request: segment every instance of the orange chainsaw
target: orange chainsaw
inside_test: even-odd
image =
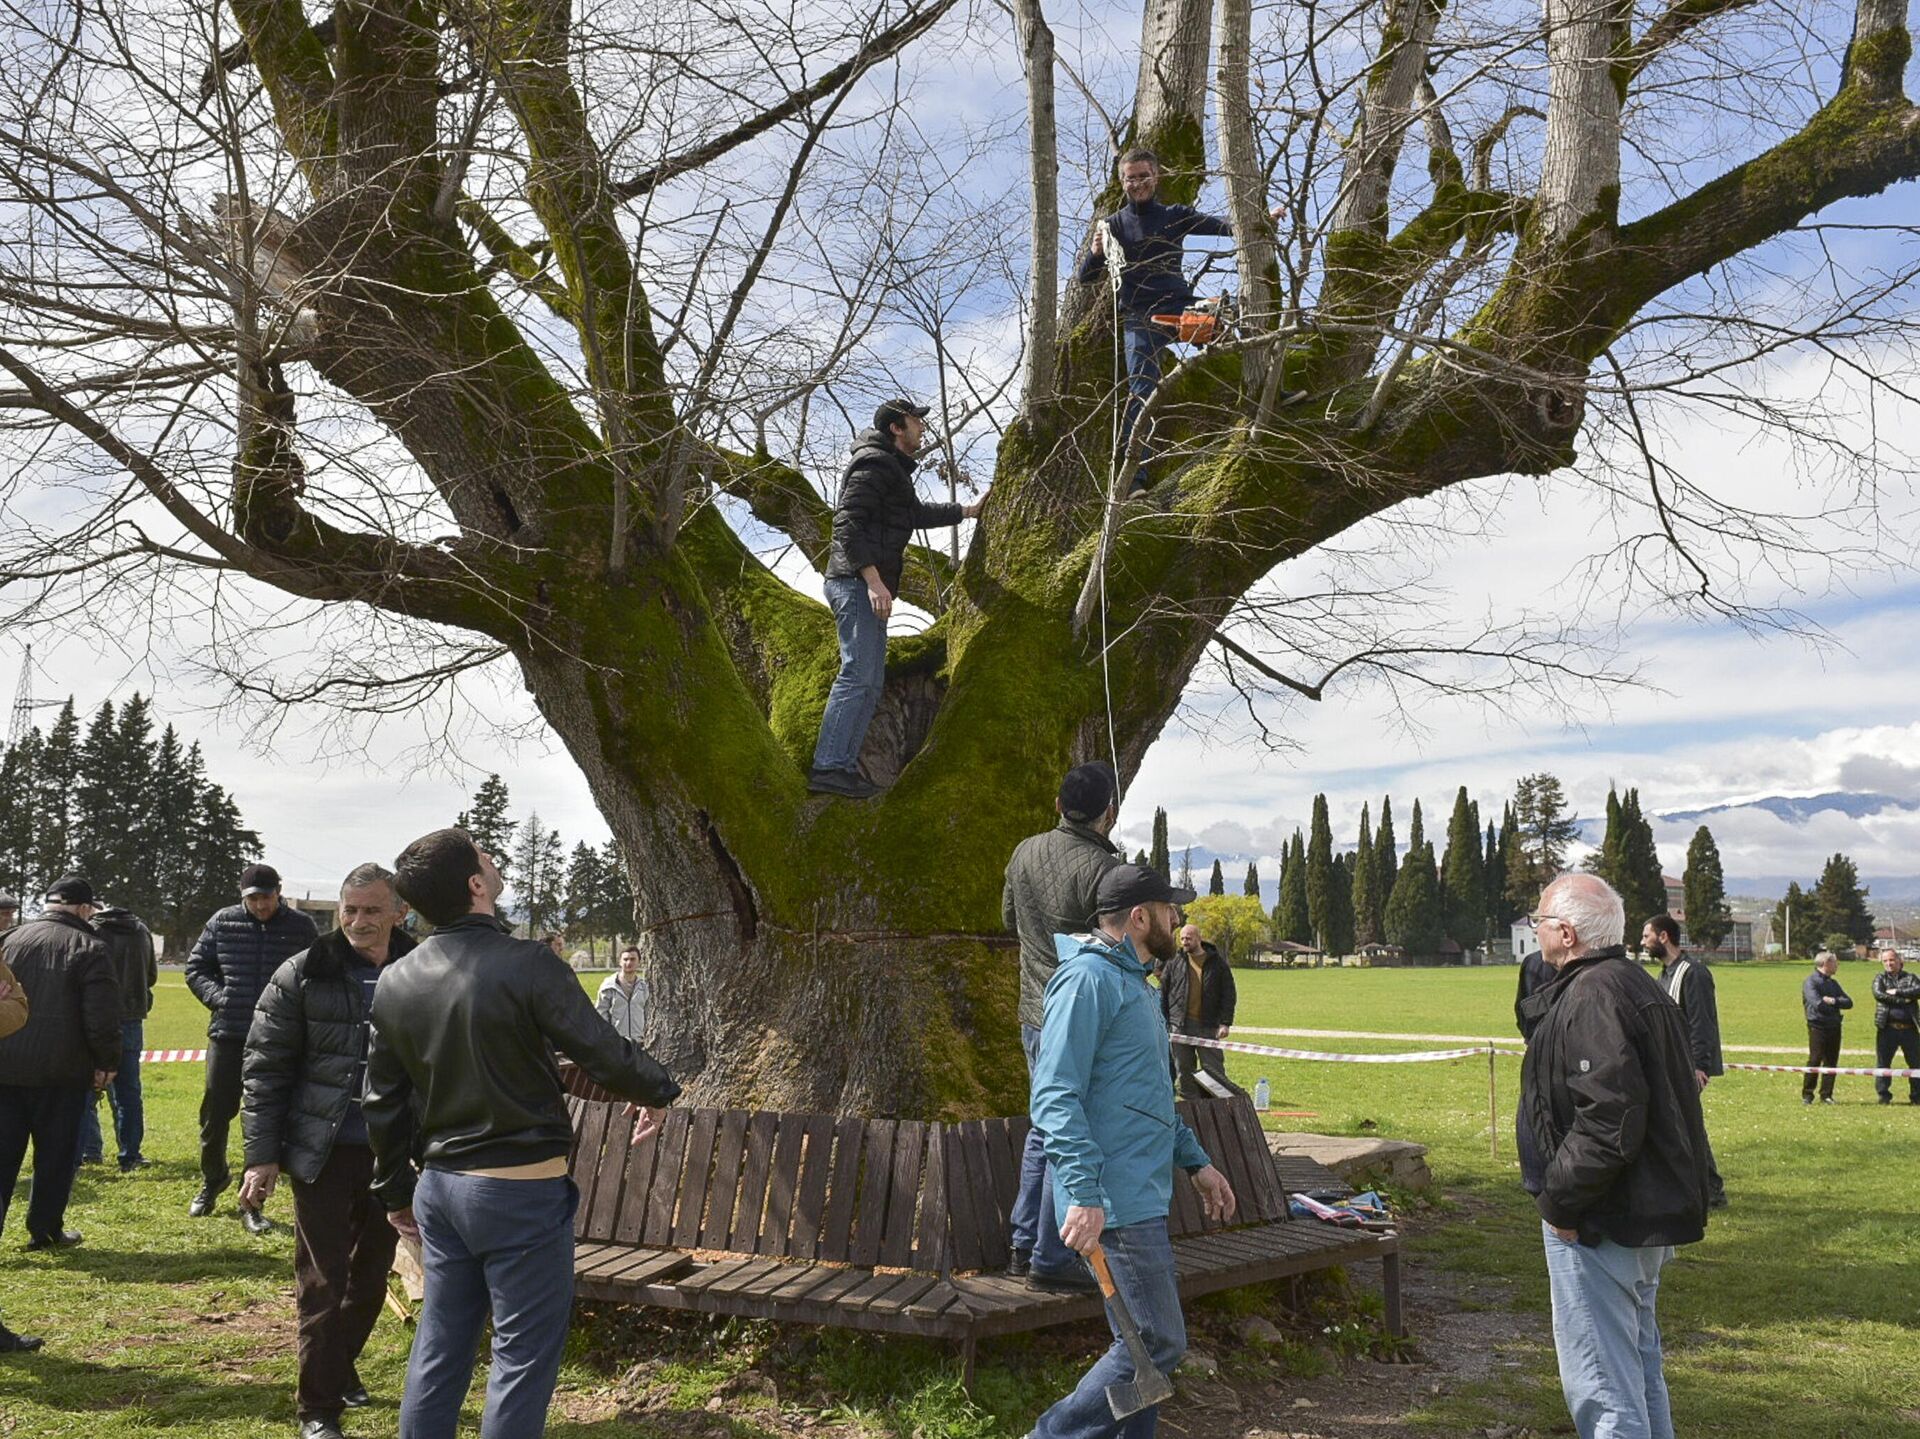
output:
[[[1237,307],[1230,293],[1223,292],[1214,298],[1197,302],[1177,314],[1155,314],[1150,317],[1152,323],[1164,330],[1177,342],[1203,347],[1228,336],[1237,321]]]

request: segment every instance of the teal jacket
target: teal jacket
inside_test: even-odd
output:
[[[1031,1076],[1031,1120],[1044,1133],[1046,1153],[1054,1168],[1053,1189],[1057,1217],[1063,1221],[1068,1206],[1102,1207],[1109,1227],[1163,1218],[1169,1212],[1174,1164],[1191,1172],[1211,1163],[1193,1132],[1176,1114],[1170,1069],[1168,1032],[1146,970],[1127,939],[1115,943],[1098,934],[1054,936],[1060,964],[1047,984],[1038,1057]]]

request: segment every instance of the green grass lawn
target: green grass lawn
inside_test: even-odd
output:
[[[1841,1079],[1838,1107],[1801,1107],[1796,1075],[1735,1074],[1707,1090],[1707,1119],[1734,1204],[1668,1269],[1661,1302],[1678,1428],[1691,1439],[1768,1439],[1799,1432],[1857,1439],[1912,1439],[1920,1430],[1913,1279],[1920,1269],[1913,1214],[1920,1108],[1873,1106],[1870,1080]],[[42,1354],[0,1359],[0,1436],[246,1436],[292,1432],[291,1233],[252,1240],[231,1216],[188,1220],[200,1069],[190,1064],[148,1067],[149,1153],[160,1165],[133,1177],[84,1170],[69,1217],[89,1242],[65,1256],[26,1255],[18,1218],[4,1236],[0,1309],[11,1326],[49,1338]],[[957,1396],[948,1359],[936,1347],[762,1326],[713,1330],[655,1318],[621,1322],[616,1339],[577,1333],[561,1383],[575,1396],[608,1392],[627,1364],[650,1357],[686,1408],[699,1409],[727,1376],[776,1346],[807,1369],[835,1419],[860,1418],[876,1434],[1015,1439],[1093,1350],[1092,1335],[986,1346],[976,1409]],[[1277,1108],[1314,1111],[1314,1120],[1274,1120],[1275,1126],[1413,1138],[1426,1144],[1443,1199],[1421,1213],[1411,1263],[1503,1280],[1545,1338],[1547,1305],[1536,1221],[1518,1186],[1510,1132],[1519,1061],[1497,1060],[1495,1153],[1489,1154],[1487,1061],[1480,1059],[1402,1067],[1296,1063],[1233,1054],[1228,1069],[1245,1085],[1269,1077]],[[1509,1035],[1513,969],[1488,970],[1251,972],[1241,974],[1241,1025]],[[1493,1423],[1526,1423],[1543,1432],[1566,1422],[1544,1343],[1498,1383],[1434,1399],[1425,1417],[1439,1434],[1477,1434]],[[1799,966],[1756,965],[1716,970],[1728,1042],[1792,1045],[1798,1029]],[[393,1436],[408,1332],[385,1316],[361,1368],[379,1403],[347,1421],[349,1434]],[[205,1018],[176,975],[165,976],[146,1037],[151,1049],[200,1044]],[[583,1417],[555,1421],[549,1432],[572,1439],[688,1433],[673,1423]],[[1852,963],[1840,977],[1863,1006],[1871,970]],[[1312,1045],[1361,1052],[1424,1047],[1370,1040]],[[1870,1013],[1855,1010],[1848,1047],[1871,1043]],[[289,1217],[284,1188],[269,1213]],[[735,1433],[758,1433],[742,1410]]]

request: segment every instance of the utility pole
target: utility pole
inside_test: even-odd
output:
[[[31,726],[32,713],[34,706],[32,695],[32,668],[31,645],[24,647],[21,669],[12,711],[8,741],[9,748],[16,747],[22,742]]]

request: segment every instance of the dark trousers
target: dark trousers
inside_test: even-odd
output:
[[[203,1098],[199,1113],[200,1133],[200,1167],[204,1185],[211,1194],[227,1188],[231,1178],[227,1157],[227,1143],[230,1126],[241,1106],[244,1039],[211,1038],[209,1042]]]
[[[343,1393],[355,1381],[355,1366],[383,1307],[398,1236],[370,1189],[374,1159],[365,1144],[337,1144],[312,1184],[292,1180],[295,1217],[295,1276],[298,1323],[298,1418],[302,1422],[317,1418],[337,1420],[344,1409]]]
[[[26,1214],[29,1239],[43,1239],[61,1233],[75,1176],[81,1119],[92,1092],[88,1086],[0,1086],[0,1225],[3,1229],[30,1139],[34,1155],[34,1179]]]
[[[118,1162],[121,1168],[129,1168],[143,1158],[144,1114],[140,1075],[140,1056],[143,1050],[143,1020],[122,1021],[122,1052],[115,1079],[106,1091],[116,1132]],[[81,1150],[82,1162],[93,1162],[103,1159],[103,1139],[96,1099],[88,1103],[83,1112]]]
[[[1896,1028],[1888,1026],[1876,1030],[1876,1068],[1897,1067],[1892,1064],[1897,1051],[1903,1058],[1902,1068],[1920,1069],[1920,1031],[1912,1027]],[[1891,1098],[1893,1080],[1885,1075],[1875,1078],[1876,1094],[1886,1098]],[[1920,1077],[1908,1078],[1909,1097],[1912,1102],[1920,1104]]]
[[[1181,1096],[1189,1099],[1217,1097],[1199,1082],[1196,1071],[1202,1071],[1226,1089],[1231,1095],[1244,1097],[1247,1092],[1228,1078],[1224,1066],[1224,1052],[1213,1048],[1183,1044],[1176,1041],[1171,1044],[1178,1089]],[[1217,1028],[1190,1026],[1182,1023],[1175,1026],[1174,1033],[1212,1039],[1217,1037]]]
[[[1809,1062],[1810,1066],[1833,1068],[1839,1066],[1842,1029],[1841,1025],[1825,1026],[1808,1024]],[[1814,1095],[1817,1080],[1820,1096],[1825,1099],[1832,1098],[1836,1076],[1831,1074],[1819,1075],[1809,1072],[1803,1078],[1803,1096]]]

